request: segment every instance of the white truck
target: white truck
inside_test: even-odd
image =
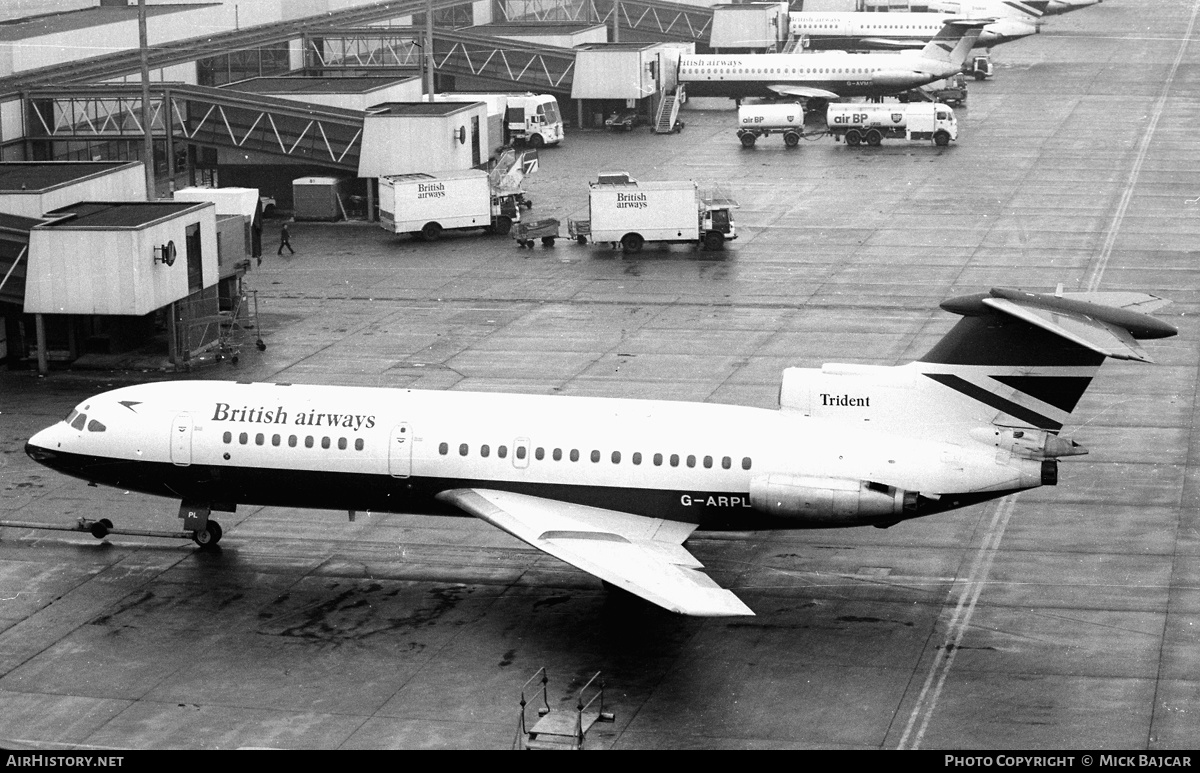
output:
[[[697,244],[707,250],[721,250],[725,241],[737,238],[732,212],[738,205],[736,201],[722,195],[702,193],[694,181],[668,182],[638,182],[624,172],[602,174],[589,190],[589,220],[568,220],[568,234],[580,244],[606,242],[615,247],[619,243],[625,253],[638,253],[646,242]]]
[[[744,148],[753,148],[758,137],[781,133],[786,147],[793,148],[797,146],[804,132],[804,107],[798,103],[762,103],[760,104],[743,104],[738,107],[738,126],[737,135]]]
[[[485,171],[471,169],[394,175],[379,178],[379,204],[380,226],[394,233],[410,233],[431,242],[438,239],[443,231],[454,229],[484,229],[487,233],[507,234],[520,217],[517,194],[497,192]]]
[[[435,94],[433,102],[482,102],[488,105],[488,127],[490,144],[494,146],[521,143],[537,148],[549,145],[557,145],[565,139],[564,127],[556,98],[552,95],[528,93],[482,93],[459,92]]]
[[[879,146],[885,137],[930,141],[939,146],[945,146],[957,138],[957,125],[954,111],[946,104],[922,102],[918,103],[832,103],[827,106],[826,119],[829,132],[836,138],[843,138],[848,146],[856,146],[865,141],[868,145]]]

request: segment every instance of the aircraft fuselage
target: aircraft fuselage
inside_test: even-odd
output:
[[[943,466],[947,446],[781,411],[736,406],[663,401],[218,382],[176,382],[125,387],[87,400],[67,419],[33,436],[26,449],[33,458],[59,471],[93,482],[223,508],[237,504],[462,515],[434,497],[448,489],[491,488],[726,530],[866,525],[947,510],[1039,484],[1036,470],[1023,460],[998,460],[994,448],[952,449],[959,464]],[[763,476],[797,474],[816,480],[863,481],[897,490],[955,493],[896,516],[855,515],[812,521],[765,512],[751,504],[751,486]],[[870,396],[835,396],[828,403],[850,411]]]
[[[779,87],[795,86],[819,89],[844,97],[871,97],[895,94],[960,73],[961,66],[920,56],[915,52],[853,54],[839,51],[833,52],[792,54],[694,55],[682,57],[679,66],[679,82],[686,85],[689,96],[711,96],[735,98],[782,96]]]

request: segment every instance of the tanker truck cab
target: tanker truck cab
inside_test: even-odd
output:
[[[946,105],[934,103],[931,109],[917,111],[908,119],[908,140],[929,140],[940,146],[945,146],[952,140],[957,140],[957,122],[953,110]],[[913,107],[925,107],[917,104]]]

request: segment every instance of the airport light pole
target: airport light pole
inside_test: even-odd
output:
[[[157,199],[154,165],[154,149],[151,122],[148,56],[147,28],[145,0],[138,0],[138,22],[141,88],[141,118],[143,133],[143,151],[148,201],[152,201]]]
[[[425,81],[426,91],[432,101],[434,93],[434,83],[433,70],[434,66],[433,51],[433,18],[432,0],[426,0],[425,5],[425,59],[426,63],[425,72]]]

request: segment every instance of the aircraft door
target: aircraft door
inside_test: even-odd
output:
[[[392,430],[389,445],[389,472],[393,477],[408,478],[411,474],[412,450],[412,435],[410,426],[406,423],[401,423],[394,426]]]
[[[515,468],[522,469],[527,468],[529,463],[529,451],[530,442],[529,438],[522,437],[514,440],[512,460]]]
[[[177,466],[189,466],[192,461],[192,434],[193,426],[190,414],[182,413],[175,417],[171,430],[171,448],[170,453],[173,464]]]

